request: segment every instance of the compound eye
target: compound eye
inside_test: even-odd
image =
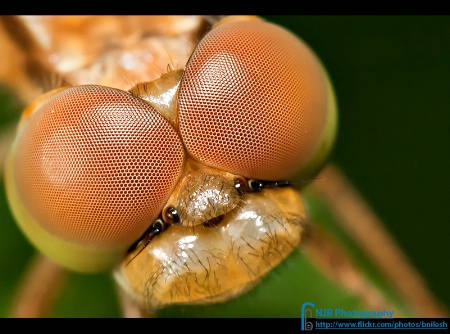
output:
[[[287,180],[305,176],[304,171],[313,169],[311,164],[320,165],[330,149],[335,134],[335,103],[330,84],[321,63],[307,45],[285,29],[262,20],[240,20],[221,24],[211,30],[201,41],[190,58],[181,82],[179,97],[179,126],[181,135],[189,154],[202,163],[246,177],[264,180]]]
[[[51,96],[45,103],[40,103],[37,110],[21,125],[10,155],[8,172],[10,181],[8,193],[12,204],[17,220],[26,217],[33,221],[33,229],[40,228],[56,239],[90,249],[98,249],[103,251],[125,249],[141,236],[158,215],[180,176],[185,157],[183,146],[177,133],[152,106],[127,92],[97,85],[71,87]],[[20,226],[27,232],[27,223],[19,221]]]

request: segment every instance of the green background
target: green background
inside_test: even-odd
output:
[[[450,198],[449,194],[450,172],[450,16],[266,16],[268,20],[278,23],[293,31],[311,46],[327,68],[334,85],[339,105],[339,129],[338,138],[331,160],[340,166],[378,214],[414,264],[427,280],[432,290],[449,308],[450,304],[449,273]],[[93,275],[74,274],[64,291],[55,316],[109,317],[119,315],[112,281],[107,274]],[[2,191],[0,197],[0,316],[7,316],[7,311],[19,276],[33,251],[12,222]],[[0,127],[14,119],[17,105],[5,90],[0,90]]]

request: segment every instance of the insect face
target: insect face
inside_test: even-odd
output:
[[[293,182],[310,177],[323,165],[332,146],[336,130],[336,106],[330,82],[319,60],[305,43],[279,26],[260,20],[226,19],[211,30],[199,43],[183,71],[170,71],[154,82],[138,84],[128,92],[99,85],[83,85],[58,90],[30,105],[23,117],[6,166],[6,179],[8,198],[19,225],[31,241],[45,254],[68,268],[83,271],[99,271],[113,268],[118,282],[144,308],[153,309],[175,303],[208,303],[226,300],[250,289],[300,245],[306,213],[298,190],[290,186]],[[257,189],[247,183],[249,179],[262,186]]]

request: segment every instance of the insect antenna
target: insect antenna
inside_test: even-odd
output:
[[[288,181],[270,181],[254,180],[252,179],[248,180],[248,187],[250,191],[259,191],[266,188],[281,187],[296,185],[304,183],[307,183],[325,178],[314,178],[312,179],[304,179]]]
[[[163,221],[162,219],[158,218],[146,231],[141,238],[130,247],[127,253],[129,253],[139,248],[140,247],[141,248],[126,264],[126,266],[138,256],[148,245],[155,236],[159,234],[166,229],[166,225]]]

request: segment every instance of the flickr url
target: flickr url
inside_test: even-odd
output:
[[[320,320],[315,320],[314,325],[315,329],[366,329],[374,328],[393,329],[406,329],[410,328],[419,329],[448,329],[448,324],[446,320],[440,321],[428,321],[424,320],[418,321],[405,321],[392,319],[390,320],[377,319],[376,321],[355,319],[354,321],[347,319],[322,319]]]

